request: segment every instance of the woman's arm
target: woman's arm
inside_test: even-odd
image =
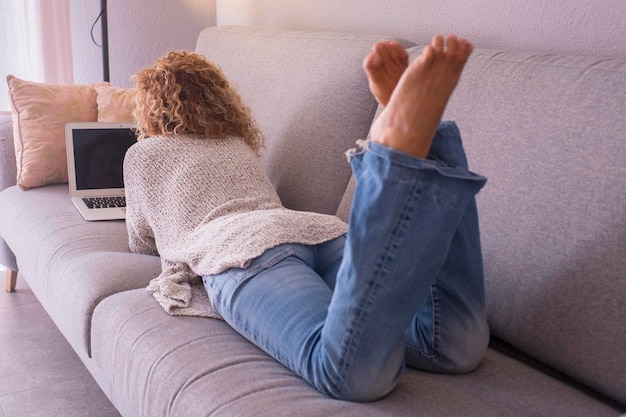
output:
[[[146,221],[136,213],[136,210],[127,210],[127,216],[126,221],[129,238],[129,245],[131,252],[159,256],[159,253],[157,249],[152,229],[148,226]]]

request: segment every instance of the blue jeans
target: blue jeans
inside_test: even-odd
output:
[[[373,401],[389,393],[397,384],[406,365],[434,372],[462,373],[472,370],[482,359],[490,335],[486,321],[482,263],[475,196],[487,180],[468,171],[458,129],[452,121],[440,125],[428,159],[418,159],[373,142],[366,151],[351,155],[350,162],[357,182],[346,236],[315,246],[288,244],[270,249],[244,269],[231,269],[218,275],[202,277],[214,307],[233,328],[322,392],[334,398],[357,401]]]

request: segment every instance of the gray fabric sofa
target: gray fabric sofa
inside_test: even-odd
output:
[[[0,263],[21,274],[110,400],[124,417],[270,416],[550,416],[585,417],[620,416],[626,409],[626,61],[476,49],[445,115],[461,127],[472,170],[490,178],[478,199],[485,267],[488,314],[493,339],[481,365],[475,372],[457,377],[407,370],[397,390],[379,402],[360,404],[327,399],[221,322],[213,319],[168,316],[144,288],[160,271],[159,258],[129,253],[124,221],[84,222],[69,200],[67,185],[59,184],[23,191],[14,185],[16,168],[10,116],[0,120]],[[262,163],[287,207],[348,216],[353,179],[343,153],[366,135],[377,110],[361,68],[362,59],[380,36],[264,30],[241,27],[212,27],[200,33],[196,50],[219,64],[236,84],[268,139]],[[405,41],[414,56],[421,48]]]

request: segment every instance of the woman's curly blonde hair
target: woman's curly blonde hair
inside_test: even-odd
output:
[[[243,102],[240,96],[230,84],[218,66],[197,53],[184,51],[169,53],[158,60],[154,66],[143,70],[132,76],[137,85],[136,107],[134,112],[139,140],[147,137],[159,135],[167,136],[182,135],[191,135],[217,139],[221,139],[234,136],[243,138],[249,146],[257,152],[263,145],[263,136],[254,123],[249,109]]]

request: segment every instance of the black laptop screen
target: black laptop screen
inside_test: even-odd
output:
[[[77,190],[123,188],[123,161],[127,149],[136,142],[136,135],[133,128],[99,128],[97,129],[74,129],[72,135],[74,150],[76,184]]]

